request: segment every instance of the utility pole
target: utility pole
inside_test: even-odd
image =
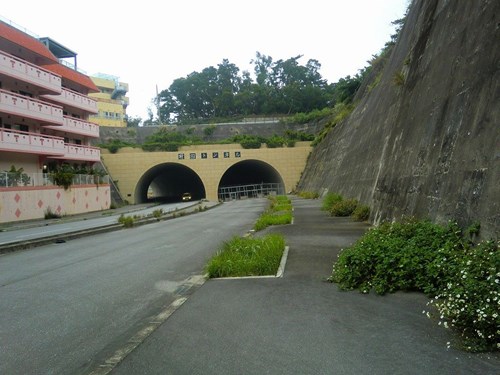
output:
[[[158,89],[158,85],[156,84],[156,100],[157,117],[159,125],[162,125],[160,115],[160,101]]]

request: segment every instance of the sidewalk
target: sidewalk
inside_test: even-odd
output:
[[[454,336],[421,313],[426,308],[427,298],[420,293],[397,293],[385,296],[338,291],[337,286],[326,281],[339,250],[353,242],[369,227],[365,224],[353,222],[349,219],[329,217],[319,209],[320,201],[296,199],[293,203],[295,221],[293,225],[274,227],[266,231],[283,233],[290,248],[289,255],[283,278],[242,279],[238,280],[210,280],[197,290],[154,332],[113,370],[111,374],[257,374],[384,374],[466,374],[499,375],[500,361],[498,354],[471,354],[447,347],[447,342],[454,342]]]

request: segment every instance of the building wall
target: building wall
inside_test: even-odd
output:
[[[62,188],[52,186],[48,187],[26,187],[4,188],[0,196],[0,222],[12,222],[44,218],[45,213],[49,210],[60,215],[71,215],[108,209],[110,205],[110,190],[109,185],[79,185],[66,190]]]
[[[272,166],[280,175],[284,183],[286,192],[295,189],[312,148],[309,142],[297,142],[296,147],[284,148],[243,149],[239,144],[216,145],[204,145],[185,147],[176,152],[146,152],[141,149],[133,148],[122,148],[116,154],[111,154],[106,150],[102,150],[101,157],[112,179],[118,182],[118,186],[123,197],[134,204],[136,188],[139,180],[148,170],[157,165],[167,163],[180,163],[191,169],[198,174],[204,185],[207,199],[212,200],[218,200],[218,185],[225,172],[233,165],[245,160],[259,160]],[[222,155],[224,151],[241,151],[241,158],[201,159],[199,155],[203,152],[211,153],[216,150]],[[178,154],[183,152],[188,156],[183,160],[179,160]],[[196,159],[189,159],[189,153],[197,153]]]
[[[114,128],[118,127],[126,127],[125,114],[126,116],[126,107],[128,104],[128,98],[121,96],[116,99],[112,99],[112,94],[118,84],[128,89],[128,84],[116,81],[112,79],[108,79],[100,77],[91,77],[91,78],[95,85],[99,88],[100,92],[88,95],[97,101],[99,113],[97,115],[89,117],[91,121],[101,126],[105,126]]]

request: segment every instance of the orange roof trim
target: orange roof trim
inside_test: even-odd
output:
[[[47,60],[55,62],[58,62],[58,59],[50,52],[46,46],[37,39],[13,27],[2,21],[0,21],[0,37],[18,45],[35,53]]]
[[[101,91],[97,87],[89,77],[79,72],[58,63],[58,64],[43,65],[42,67],[61,76],[65,79],[69,80],[82,86],[88,88],[89,92],[93,92],[97,93]]]

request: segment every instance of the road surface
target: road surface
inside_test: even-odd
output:
[[[0,374],[84,374],[111,355],[149,320],[168,305],[187,288],[191,277],[203,274],[203,267],[224,241],[249,230],[267,204],[265,198],[229,202],[207,211],[175,219],[73,240],[0,256]]]

